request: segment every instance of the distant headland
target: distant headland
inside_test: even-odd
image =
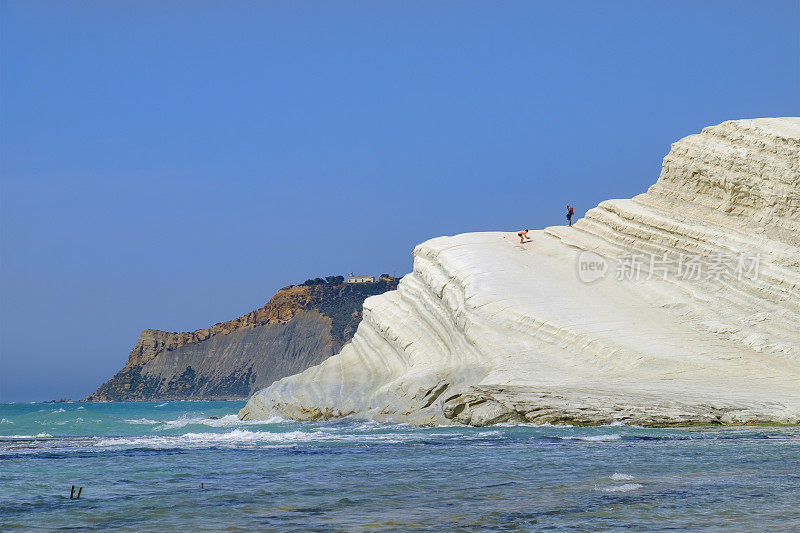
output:
[[[243,399],[278,379],[299,372],[322,361],[337,352],[350,341],[361,319],[363,302],[366,298],[397,288],[398,279],[383,273],[377,280],[372,276],[351,276],[338,275],[309,279],[298,285],[290,285],[281,289],[262,307],[235,319],[191,332],[169,332],[151,329],[142,331],[123,368],[83,401],[130,401],[196,399]]]

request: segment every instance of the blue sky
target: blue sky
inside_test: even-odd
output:
[[[731,118],[800,115],[800,1],[609,2],[107,2],[3,0],[0,15],[0,401],[86,396],[120,368],[141,329],[192,330],[235,317],[262,305],[281,286],[328,274],[409,272],[413,245],[435,236],[471,231],[537,228],[563,223],[564,203],[573,203],[579,215],[604,199],[637,195],[654,182],[671,141]]]

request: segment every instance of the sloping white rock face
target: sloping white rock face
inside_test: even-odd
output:
[[[524,422],[597,424],[615,421],[652,425],[687,424],[800,423],[800,117],[729,121],[678,141],[665,158],[660,179],[648,192],[632,199],[605,201],[572,227],[552,227],[532,234],[532,242],[521,245],[515,233],[475,233],[433,239],[416,247],[413,272],[403,278],[398,290],[365,300],[364,317],[353,340],[341,353],[302,373],[281,380],[254,395],[239,415],[246,419],[276,415],[299,419],[330,419],[349,415],[419,424]]]

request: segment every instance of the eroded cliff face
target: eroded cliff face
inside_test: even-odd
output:
[[[322,361],[339,350],[351,339],[360,320],[364,298],[397,288],[394,280],[366,284],[356,284],[293,286],[282,289],[263,307],[236,319],[192,332],[173,333],[149,329],[142,331],[123,369],[84,400],[89,401],[111,401],[189,399],[224,399],[243,398],[281,378],[301,371]]]
[[[475,233],[432,239],[414,249],[414,271],[403,278],[397,290],[367,299],[356,336],[340,353],[296,375],[284,378],[254,395],[240,414],[243,419],[277,415],[298,419],[327,419],[349,416],[424,424],[460,423],[478,425],[507,422],[602,424],[617,421],[647,425],[800,423],[800,121],[800,117],[727,121],[676,142],[664,160],[660,178],[647,192],[630,200],[606,200],[572,227],[557,226],[532,233],[532,242],[522,245],[514,233]]]

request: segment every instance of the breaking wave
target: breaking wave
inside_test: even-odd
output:
[[[285,420],[279,417],[272,417],[266,420],[252,420],[244,421],[239,419],[234,413],[220,417],[195,417],[183,415],[177,419],[171,420],[155,420],[147,418],[131,419],[124,420],[126,423],[134,425],[146,425],[159,426],[152,429],[157,430],[165,430],[181,428],[192,425],[200,425],[209,427],[220,428],[247,426],[259,426],[285,422]]]
[[[22,435],[18,434],[6,436],[0,436],[0,440],[26,440],[46,438],[53,438],[53,435],[43,432],[35,435]]]
[[[609,477],[611,479],[615,481],[624,481],[633,480],[634,476],[622,473],[615,473]]]
[[[643,488],[643,485],[636,483],[628,483],[620,485],[612,486],[601,489],[606,492],[617,493],[624,492],[628,492],[642,488]]]
[[[574,440],[592,442],[597,442],[616,441],[622,439],[621,434],[614,434],[600,435],[578,436],[558,436],[557,438],[565,440]]]
[[[99,438],[93,446],[102,447],[169,448],[196,447],[225,445],[236,446],[251,444],[286,444],[309,443],[328,441],[340,442],[363,441],[373,441],[398,442],[399,435],[384,434],[364,435],[338,434],[321,431],[303,431],[299,430],[284,432],[252,431],[240,429],[236,429],[223,433],[189,433],[172,436],[140,436]]]

